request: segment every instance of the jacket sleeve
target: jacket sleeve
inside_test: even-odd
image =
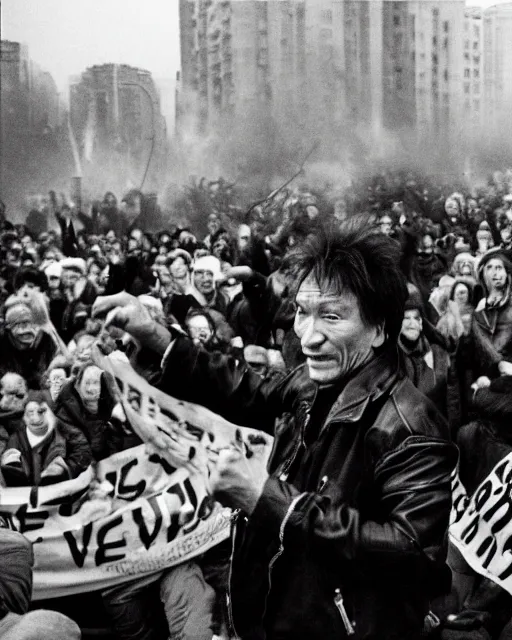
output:
[[[0,618],[9,612],[23,614],[27,612],[30,604],[32,589],[32,575],[33,557],[32,544],[21,534],[1,527],[0,535]]]
[[[399,571],[404,578],[413,581],[426,578],[434,565],[443,565],[445,558],[445,540],[451,508],[451,474],[458,458],[455,446],[445,441],[428,439],[422,436],[410,436],[403,444],[383,457],[374,467],[376,492],[372,510],[365,515],[340,498],[340,491],[334,486],[326,485],[322,493],[299,493],[295,487],[274,477],[268,479],[250,520],[278,534],[282,545],[315,546],[326,567],[338,566],[341,574],[352,566],[359,572],[389,580],[389,573]]]
[[[285,410],[288,399],[284,397],[283,390],[286,385],[287,376],[277,375],[263,378],[253,372],[246,363],[231,356],[217,352],[209,353],[193,344],[188,338],[178,337],[164,360],[162,375],[158,386],[165,392],[179,399],[200,404],[215,412],[234,423],[272,433],[275,418]]]
[[[65,462],[69,469],[70,478],[75,478],[91,464],[92,460],[92,453],[91,448],[85,436],[79,428],[74,426],[60,418],[58,425],[59,432],[66,441],[66,451]]]
[[[497,373],[496,369],[499,363],[504,359],[501,354],[497,351],[489,338],[482,329],[477,319],[474,316],[471,328],[471,336],[474,347],[474,354],[476,359],[479,364],[479,369],[482,369],[486,374],[491,375]]]

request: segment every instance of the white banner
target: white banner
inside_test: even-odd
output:
[[[229,536],[231,512],[213,501],[209,492],[209,476],[219,450],[228,446],[243,446],[255,471],[266,466],[273,438],[253,430],[237,427],[199,406],[177,401],[152,387],[132,370],[131,365],[111,357],[98,357],[98,363],[116,379],[125,412],[131,424],[146,443],[117,453],[98,463],[95,469],[89,468],[76,479],[44,487],[0,488],[0,516],[6,526],[21,532],[34,543],[34,599],[50,598],[109,587],[140,575],[153,573],[178,564],[203,553]]]
[[[452,517],[449,531],[451,540],[471,567],[478,573],[492,580],[512,595],[512,452],[501,460],[469,499],[458,477],[454,476]]]

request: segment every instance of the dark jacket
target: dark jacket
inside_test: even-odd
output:
[[[4,528],[0,528],[0,565],[1,569],[0,578],[0,620],[10,612],[22,615],[28,611],[30,605],[32,592],[32,570],[34,559],[32,545],[25,536],[17,532]]]
[[[39,390],[41,378],[54,358],[57,353],[57,347],[52,337],[42,330],[33,347],[25,350],[20,350],[16,348],[11,339],[9,331],[0,336],[0,377],[9,372],[14,372],[20,374],[26,381],[29,389]]]
[[[102,376],[102,388],[97,415],[91,414],[84,405],[76,388],[75,382],[71,381],[64,386],[56,399],[54,412],[57,418],[66,426],[78,429],[85,437],[92,453],[93,458],[97,461],[107,457],[114,452],[109,438],[110,432],[109,420],[115,403]]]
[[[18,449],[21,453],[22,466],[2,465],[2,472],[8,486],[35,486],[41,484],[41,472],[57,457],[62,457],[67,467],[66,472],[58,479],[53,478],[53,482],[65,480],[76,477],[87,468],[92,461],[91,450],[84,436],[79,429],[71,425],[66,425],[57,420],[54,429],[47,437],[32,450],[26,434],[25,425],[21,415],[17,427],[10,436],[2,452],[11,448]]]
[[[273,451],[268,466],[271,475],[249,520],[240,513],[233,536],[234,544],[230,585],[233,620],[237,632],[244,640],[321,638],[331,640],[347,637],[346,628],[334,601],[336,589],[340,589],[349,620],[355,624],[356,638],[371,640],[416,638],[422,629],[430,598],[449,586],[450,573],[445,564],[445,546],[451,506],[450,476],[457,461],[457,450],[448,440],[448,426],[432,404],[399,371],[397,347],[390,348],[364,367],[343,387],[318,389],[302,366],[286,376],[262,379],[231,359],[198,351],[185,339],[178,337],[165,362],[160,387],[175,396],[200,403],[239,424],[271,431],[278,417]]]
[[[448,352],[439,345],[429,343],[425,336],[421,335],[419,341],[414,345],[409,344],[400,336],[398,343],[401,351],[406,374],[414,385],[418,389],[431,400],[444,416],[448,418],[448,392],[449,382],[454,384],[450,356]]]
[[[487,303],[485,298],[481,300],[474,313],[471,334],[474,346],[475,369],[478,375],[488,375],[492,378],[497,372],[496,367],[503,359],[512,363],[512,298],[510,289],[505,298],[496,305],[491,307]]]
[[[64,438],[58,431],[54,430],[47,434],[44,440],[32,448],[29,443],[25,428],[21,428],[10,437],[6,449],[17,449],[21,454],[21,459],[19,463],[13,464],[2,464],[2,472],[7,486],[37,486],[42,482],[41,474],[55,459],[59,457],[65,460],[66,456],[66,442]],[[70,475],[64,468],[62,475],[51,479],[54,483],[69,479]]]

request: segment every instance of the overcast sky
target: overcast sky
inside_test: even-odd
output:
[[[179,41],[178,0],[1,0],[2,39],[21,42],[28,45],[30,58],[42,68],[52,74],[63,96],[67,93],[69,76],[78,75],[89,66],[110,62],[127,64],[147,69],[157,78],[173,79],[179,67]]]

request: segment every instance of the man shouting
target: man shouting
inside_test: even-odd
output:
[[[449,572],[445,564],[445,545],[451,505],[450,475],[457,461],[456,448],[448,440],[448,428],[432,403],[416,389],[401,371],[397,346],[407,295],[396,243],[373,229],[364,219],[345,223],[339,231],[309,239],[288,257],[295,274],[296,330],[307,363],[284,376],[263,378],[233,358],[200,350],[186,338],[154,325],[140,304],[125,294],[98,300],[93,311],[137,337],[142,343],[163,355],[161,389],[176,397],[202,404],[233,422],[271,432],[276,437],[266,477],[252,477],[242,451],[234,447],[221,454],[213,483],[218,500],[239,510],[233,536],[234,547],[230,577],[230,608],[236,633],[245,640],[338,640],[347,636],[368,640],[419,639],[431,598],[449,586]]]

